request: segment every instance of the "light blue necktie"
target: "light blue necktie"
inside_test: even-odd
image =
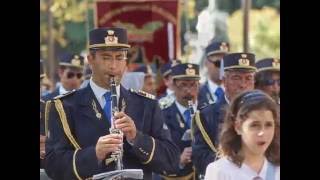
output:
[[[111,122],[111,92],[109,91],[110,92],[106,92],[104,95],[104,96],[106,103],[103,109],[105,114],[108,121]]]
[[[184,116],[185,121],[189,130],[190,127],[191,119],[191,114],[190,109],[186,109],[188,110],[185,110],[183,114]]]

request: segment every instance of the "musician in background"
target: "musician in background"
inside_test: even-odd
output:
[[[176,99],[169,107],[163,109],[164,114],[166,119],[166,123],[171,133],[173,141],[179,146],[181,154],[180,156],[179,171],[176,172],[175,179],[194,179],[195,175],[193,169],[192,157],[191,139],[183,138],[184,134],[189,130],[191,136],[191,130],[190,132],[192,117],[192,111],[195,112],[197,108],[197,97],[199,89],[199,82],[200,78],[199,73],[199,66],[195,64],[187,63],[179,64],[173,67],[171,73],[173,80],[173,87]],[[192,103],[188,104],[190,100]],[[174,177],[170,177],[171,179]]]
[[[40,60],[40,168],[43,168],[43,160],[45,156],[45,131],[44,118],[44,114],[45,104],[44,100],[41,99],[41,87],[44,76],[45,78],[44,67],[43,60]]]
[[[175,59],[165,64],[160,68],[161,74],[162,77],[165,85],[167,87],[165,92],[157,98],[161,109],[168,107],[175,101],[174,89],[173,80],[171,73],[172,71],[172,67],[178,64],[182,64],[181,60]]]
[[[152,70],[151,66],[148,64],[146,65],[142,65],[135,69],[133,72],[140,72],[144,73],[144,81],[143,85],[141,89],[142,90],[150,94],[156,95],[156,85],[155,74]]]
[[[213,41],[206,47],[205,51],[206,55],[205,66],[207,69],[207,79],[205,83],[200,86],[199,94],[198,98],[199,104],[204,105],[212,104],[213,103],[217,103],[223,99],[224,95],[224,88],[221,77],[220,73],[221,73],[220,67],[221,61],[225,55],[229,53],[229,43],[225,42],[220,42]]]
[[[280,60],[275,58],[265,58],[256,62],[257,72],[255,76],[255,88],[263,91],[269,95],[280,105]]]
[[[237,95],[245,91],[254,89],[254,76],[256,71],[255,62],[255,55],[251,53],[231,53],[223,57],[223,62],[221,68],[224,69],[223,79],[223,83],[225,87],[225,93],[222,99],[216,103],[210,104],[206,106],[201,106],[200,111],[200,117],[198,122],[196,118],[196,122],[194,128],[194,140],[192,143],[192,148],[194,152],[198,152],[193,154],[193,160],[197,171],[204,176],[207,165],[212,162],[217,158],[217,148],[219,144],[218,139],[220,135],[222,125],[225,115],[230,103],[235,97]]]
[[[172,141],[165,125],[163,116],[158,104],[154,96],[142,91],[127,90],[120,85],[120,81],[127,65],[127,53],[130,46],[127,39],[127,30],[120,28],[98,28],[89,32],[89,53],[87,58],[92,70],[92,76],[87,87],[83,88],[55,98],[50,110],[49,123],[49,133],[46,145],[46,161],[45,166],[47,174],[52,178],[61,180],[66,179],[83,179],[90,178],[96,174],[115,170],[115,163],[111,158],[111,153],[117,151],[123,142],[123,165],[124,169],[142,169],[144,173],[144,179],[152,179],[152,172],[169,175],[175,172],[178,167],[179,156],[178,155],[178,148]],[[116,86],[117,98],[120,111],[114,114],[114,122],[111,114],[112,110],[111,105],[110,80],[113,75],[116,82]],[[108,134],[112,123],[115,128],[122,130],[124,136],[112,134]]]
[[[53,92],[48,94],[41,98],[45,101],[46,101],[50,100],[59,95],[72,91],[74,89],[79,89],[83,80],[83,72],[84,60],[83,56],[75,54],[65,53],[60,58],[59,66],[58,71],[59,76],[61,85],[58,86]]]
[[[44,171],[44,167],[45,149],[46,133],[45,126],[45,101],[41,99],[42,90],[41,87],[43,83],[43,81],[46,75],[44,71],[44,61],[42,60],[40,60],[40,179],[43,180],[48,180],[50,179],[46,174]]]

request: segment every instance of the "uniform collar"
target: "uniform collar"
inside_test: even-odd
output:
[[[178,109],[181,114],[185,114],[183,113],[189,108],[182,105],[176,100],[175,103]],[[196,110],[197,105],[196,107],[197,103],[197,102],[193,105],[194,113]]]
[[[222,85],[220,86],[215,83],[209,79],[208,79],[207,83],[208,81],[208,88],[211,94],[214,94],[218,87],[221,87],[224,91],[224,87]]]
[[[168,88],[166,90],[167,95],[175,94],[174,93],[174,91]]]
[[[92,90],[95,96],[98,100],[102,108],[103,107],[104,107],[105,102],[104,97],[104,95],[105,93],[110,91],[110,89],[106,89],[102,87],[101,87],[95,83],[92,79],[92,78],[91,76],[89,83]],[[120,89],[120,85],[118,85],[117,87],[116,85],[117,97],[117,101],[119,101]]]
[[[224,96],[224,97],[227,104],[230,105],[230,101],[227,97],[225,93]]]
[[[59,95],[64,94],[68,92],[70,92],[66,90],[62,85],[62,83],[59,87]]]

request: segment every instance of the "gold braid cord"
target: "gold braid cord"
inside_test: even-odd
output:
[[[204,139],[209,146],[212,150],[212,151],[216,153],[217,151],[212,142],[210,139],[209,135],[208,135],[203,126],[200,119],[200,114],[198,113],[196,113],[195,120],[196,124],[198,127]]]
[[[51,105],[51,101],[50,100],[46,102],[45,109],[45,123],[44,121],[45,125],[45,136],[48,137],[48,124],[49,112]]]
[[[55,102],[55,106],[59,114],[60,118],[63,128],[64,132],[76,150],[77,149],[81,149],[77,142],[75,140],[71,133],[66,117],[66,115],[64,111],[63,106],[60,100],[58,99],[53,101]]]
[[[74,173],[79,180],[83,180],[82,179],[79,175],[76,167],[76,154],[79,149],[76,149],[73,155],[73,169]]]
[[[58,99],[56,99],[55,101],[54,99],[56,109],[57,109],[59,115],[63,128],[64,132],[75,149],[75,151],[73,155],[73,163],[72,161],[73,169],[74,173],[77,178],[77,179],[82,180],[82,179],[79,175],[76,166],[76,155],[77,151],[81,149],[80,147],[72,135],[68,124],[65,112],[63,108],[62,102]]]

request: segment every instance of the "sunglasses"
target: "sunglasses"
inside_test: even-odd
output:
[[[270,79],[267,80],[266,81],[265,79],[264,84],[270,86],[275,84],[276,82],[280,87],[280,79],[276,80]]]
[[[214,61],[210,59],[209,60],[208,58],[209,62],[213,63],[216,67],[220,68],[221,63],[221,59],[216,60]]]
[[[72,79],[75,75],[78,79],[82,78],[83,74],[84,73],[80,73],[68,72],[67,74],[67,78],[70,79]]]

